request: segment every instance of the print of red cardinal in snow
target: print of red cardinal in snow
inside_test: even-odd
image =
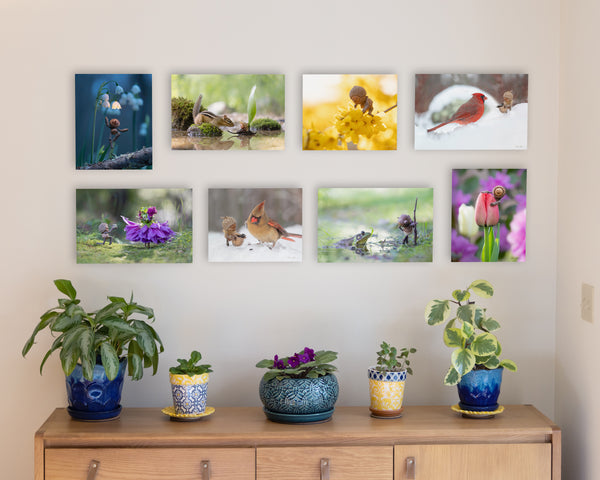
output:
[[[248,230],[259,242],[264,243],[271,244],[269,248],[273,248],[275,244],[280,238],[289,241],[294,241],[292,237],[302,238],[302,235],[287,232],[279,223],[269,218],[265,211],[265,201],[264,201],[254,207],[248,218],[246,223]]]
[[[427,132],[431,132],[445,125],[452,123],[456,123],[460,125],[464,125],[478,121],[482,116],[484,112],[484,102],[487,98],[483,93],[473,93],[472,98],[460,106],[456,112],[452,116],[449,120],[427,130]]]

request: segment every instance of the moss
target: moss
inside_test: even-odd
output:
[[[254,120],[251,124],[251,128],[258,130],[263,130],[274,131],[281,130],[281,124],[275,120],[268,118],[262,118]]]
[[[172,128],[178,130],[186,130],[189,126],[193,124],[193,116],[192,114],[194,103],[190,100],[181,97],[172,98],[171,106]]]
[[[222,132],[220,128],[212,124],[208,123],[202,123],[198,125],[194,124],[189,127],[187,131],[188,135],[210,137],[215,137],[222,136]]]

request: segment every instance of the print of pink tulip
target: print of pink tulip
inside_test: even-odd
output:
[[[498,260],[500,235],[499,230],[499,203],[501,199],[506,193],[506,189],[501,186],[496,186],[492,192],[480,192],[477,199],[475,209],[475,218],[476,222],[479,226],[484,227],[484,243],[481,254],[481,262],[494,262]],[[496,235],[494,235],[493,226],[496,226]]]

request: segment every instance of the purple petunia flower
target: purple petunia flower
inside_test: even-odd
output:
[[[452,261],[469,262],[475,262],[479,260],[474,256],[478,249],[478,247],[470,242],[467,238],[460,235],[453,228],[452,232],[451,243],[451,253]]]
[[[510,248],[511,254],[517,258],[519,262],[525,261],[526,255],[526,208],[517,212],[514,216],[510,226],[510,232],[507,236],[507,239],[510,244]]]

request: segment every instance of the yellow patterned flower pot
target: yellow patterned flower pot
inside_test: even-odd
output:
[[[185,414],[198,415],[204,413],[206,408],[207,390],[207,385],[209,378],[209,373],[199,375],[189,376],[190,375],[168,373],[170,380],[173,398],[174,409],[176,414]]]
[[[402,406],[404,394],[404,390],[407,372],[405,370],[398,372],[391,372],[379,371],[375,366],[368,369],[370,400],[370,409],[372,416],[383,418],[396,418],[401,416],[403,408]]]

